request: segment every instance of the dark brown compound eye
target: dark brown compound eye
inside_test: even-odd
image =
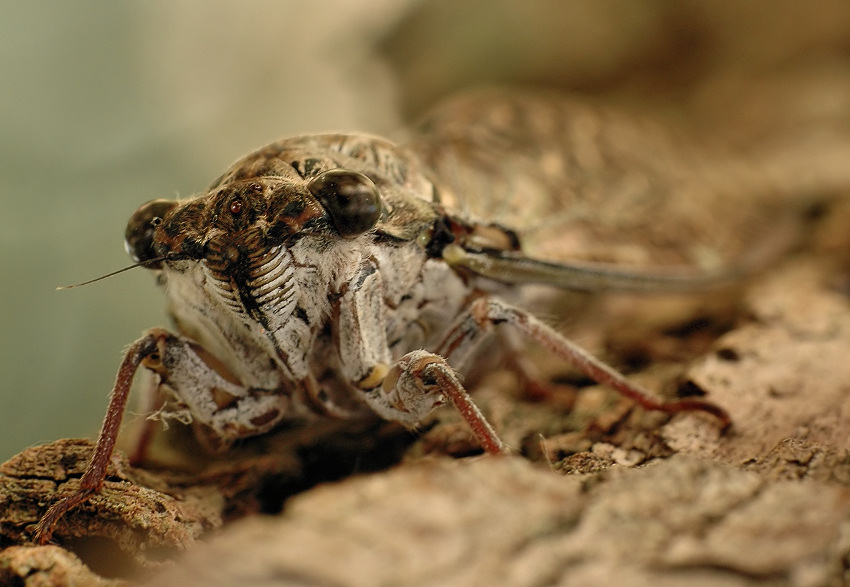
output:
[[[381,209],[380,197],[376,186],[369,178],[360,173],[339,169],[325,172],[314,179],[308,184],[308,189],[317,199],[328,213],[334,226],[343,237],[355,237],[368,231],[374,227],[380,215]]]
[[[242,200],[238,199],[234,199],[234,200],[230,202],[229,207],[230,212],[234,215],[238,215],[243,209],[243,204]]]
[[[178,204],[174,201],[162,200],[153,200],[142,205],[134,212],[129,221],[125,233],[125,248],[136,263],[144,263],[159,256],[154,250],[153,239],[156,227],[161,224],[164,216]],[[154,269],[161,267],[161,263],[146,265],[146,267]]]

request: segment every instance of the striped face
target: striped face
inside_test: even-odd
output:
[[[256,178],[223,184],[199,198],[181,203],[172,201],[156,200],[143,205],[132,216],[127,227],[126,240],[128,250],[137,262],[153,262],[159,268],[162,261],[177,260],[206,260],[219,269],[234,269],[245,265],[246,259],[291,239],[300,232],[331,233],[328,214],[304,186],[281,178]]]
[[[181,332],[211,351],[249,387],[275,388],[275,371],[288,381],[300,381],[310,377],[309,357],[317,336],[330,315],[330,304],[346,290],[365,259],[380,256],[381,241],[409,242],[434,220],[431,204],[408,195],[409,182],[399,181],[397,166],[383,164],[384,143],[367,138],[332,135],[323,139],[290,139],[266,147],[237,162],[202,194],[186,201],[154,200],[143,205],[132,215],[126,230],[125,247],[137,263],[160,272],[160,282],[165,285],[171,314]],[[382,270],[391,276],[396,273],[387,265]],[[399,218],[407,219],[399,229]]]
[[[293,297],[292,284],[287,281],[293,270],[283,251],[302,235],[307,234],[334,236],[328,213],[305,186],[280,178],[260,178],[226,183],[214,189],[204,196],[184,203],[156,201],[143,205],[131,218],[127,231],[127,248],[138,262],[150,261],[154,268],[182,261],[203,261],[209,285],[226,307],[238,314],[247,314],[265,328],[269,328],[267,315],[292,310]]]
[[[294,167],[288,177],[279,175],[246,179],[231,177],[215,185],[202,197],[182,203],[156,200],[141,206],[130,220],[126,234],[126,247],[136,261],[158,270],[165,263],[188,260],[203,261],[214,288],[228,307],[237,312],[246,312],[266,328],[270,327],[264,315],[282,311],[291,301],[291,288],[286,281],[292,272],[283,252],[304,236],[318,237],[318,243],[356,237],[372,229],[381,214],[381,200],[374,183],[363,174],[339,169],[328,170],[304,181]]]

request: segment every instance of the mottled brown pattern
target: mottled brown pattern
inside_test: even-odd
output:
[[[527,255],[554,261],[581,259],[641,265],[689,265],[702,268],[736,263],[747,250],[771,233],[793,210],[801,194],[799,181],[773,182],[753,153],[738,152],[686,127],[678,128],[626,110],[602,106],[556,92],[484,90],[451,98],[432,112],[419,128],[420,133],[409,145],[439,180],[441,204],[474,220],[500,223],[516,231]]]

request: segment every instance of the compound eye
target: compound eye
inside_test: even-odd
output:
[[[164,216],[178,204],[174,201],[162,200],[152,200],[142,205],[134,212],[129,221],[125,233],[125,248],[135,263],[143,263],[159,256],[153,249],[153,238],[156,227],[161,223]],[[158,263],[145,266],[154,269],[160,268],[162,264]]]
[[[363,234],[375,226],[380,215],[381,207],[379,194],[376,185],[366,176],[356,172],[338,169],[325,172],[314,179],[307,186],[310,191],[327,211],[336,229],[343,237],[350,238]]]

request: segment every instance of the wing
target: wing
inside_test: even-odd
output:
[[[711,148],[695,136],[675,131],[637,116],[556,94],[503,92],[494,90],[463,95],[444,104],[422,123],[415,138],[407,145],[432,171],[442,205],[472,223],[495,224],[510,228],[518,234],[523,255],[493,255],[477,260],[467,255],[464,263],[478,273],[511,276],[505,281],[521,281],[530,279],[562,286],[577,275],[557,269],[559,263],[581,260],[639,267],[670,266],[717,273],[728,267],[753,264],[753,258],[781,246],[764,244],[766,234],[788,231],[789,206],[783,195],[741,156]],[[596,267],[597,272],[614,274],[618,271]]]

